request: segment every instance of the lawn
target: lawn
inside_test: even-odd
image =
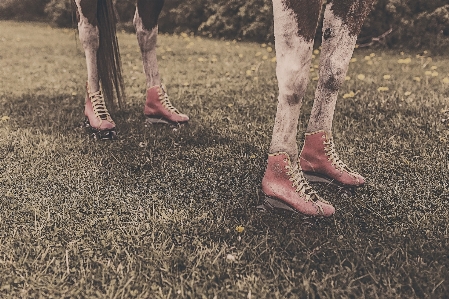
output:
[[[384,298],[447,298],[449,293],[448,170],[448,130],[441,122],[442,112],[449,104],[449,56],[433,56],[431,50],[421,53],[364,49],[356,49],[336,110],[333,133],[342,160],[367,178],[367,185],[350,197],[344,197],[338,190],[315,184],[316,191],[336,206],[336,215],[328,219],[305,219],[296,215],[263,213],[257,209],[263,198],[260,188],[277,104],[277,87],[273,46],[202,38],[188,35],[160,35],[158,52],[161,73],[174,105],[191,117],[190,123],[178,129],[165,126],[145,127],[143,113],[145,82],[137,41],[133,34],[119,33],[127,96],[127,108],[112,113],[118,127],[119,140],[111,142],[94,142],[82,128],[86,73],[83,52],[74,30],[53,29],[42,23],[20,23],[0,21],[0,298]],[[300,122],[298,143],[301,147],[313,100],[319,54],[317,48]]]

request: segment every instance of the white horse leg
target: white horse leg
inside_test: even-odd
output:
[[[133,23],[135,27],[138,41],[142,56],[144,70],[146,77],[147,88],[150,88],[154,86],[159,86],[161,83],[156,53],[158,30],[157,21],[164,1],[158,1],[138,0]]]
[[[300,158],[300,165],[309,181],[326,182],[351,187],[357,187],[363,185],[365,181],[363,177],[348,167],[340,159],[335,150],[331,132],[335,107],[339,90],[344,80],[357,38],[364,20],[370,9],[373,0],[357,1],[347,1],[343,4],[339,1],[334,0],[328,4],[325,12],[323,28],[323,39],[320,66],[320,76],[315,95],[315,99],[311,114],[303,147]]]
[[[144,70],[146,77],[147,92],[144,112],[147,118],[146,122],[150,124],[160,123],[169,124],[181,124],[187,122],[190,118],[186,115],[181,113],[171,104],[164,85],[161,82],[156,54],[156,50],[158,31],[157,21],[163,6],[164,0],[138,0],[136,11],[133,23],[136,29],[138,42],[141,50]]]
[[[306,37],[299,34],[301,29],[297,18],[299,18],[293,8],[286,5],[286,1],[277,0],[273,0],[275,44],[277,56],[277,65],[276,72],[278,80],[279,93],[277,111],[269,153],[286,152],[294,162],[298,155],[297,140],[296,142],[298,121],[302,101],[308,82],[309,71],[313,44],[313,34],[308,34]],[[313,32],[315,32],[317,19],[313,23]],[[319,11],[319,7],[314,8]]]
[[[353,1],[352,5],[346,8],[336,1],[333,1],[328,4],[325,12],[323,28],[323,37],[320,67],[320,76],[315,95],[315,99],[307,130],[308,133],[323,130],[329,133],[331,132],[335,107],[339,90],[345,79],[351,57],[353,53],[355,44],[363,22],[369,10],[369,4],[358,1]],[[354,13],[357,17],[350,15]]]
[[[74,0],[77,6],[79,18],[78,26],[79,32],[79,37],[85,52],[88,76],[87,84],[89,88],[88,92],[92,93],[100,90],[97,62],[97,54],[99,47],[99,31],[96,19],[96,4],[97,0],[84,1],[82,0]]]
[[[100,90],[99,78],[97,60],[97,54],[99,47],[99,31],[96,18],[97,0],[74,0],[77,6],[79,18],[78,27],[80,40],[83,46],[85,52],[88,75],[87,86],[88,87],[84,113],[88,121],[88,125],[93,131],[94,136],[98,139],[114,139],[116,135],[115,128],[115,124],[110,115],[106,107],[103,96]]]
[[[298,121],[302,100],[307,86],[314,38],[321,4],[321,0],[273,0],[274,26],[277,67],[276,71],[278,80],[279,92],[277,111],[266,171],[262,183],[262,190],[266,196],[264,206],[269,209],[277,208],[289,210],[312,216],[331,216],[335,210],[332,206],[324,201],[311,189],[298,166],[298,150],[296,141]]]

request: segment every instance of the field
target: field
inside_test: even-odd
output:
[[[178,129],[160,126],[145,127],[143,113],[145,82],[136,37],[127,33],[119,33],[127,96],[127,107],[112,114],[118,126],[119,140],[111,142],[94,142],[81,127],[86,77],[84,56],[75,31],[55,29],[39,23],[18,23],[1,21],[0,30],[0,298],[433,298],[449,298],[449,237],[448,130],[441,122],[449,101],[449,56],[432,56],[431,49],[421,53],[364,49],[356,49],[336,110],[333,133],[342,160],[368,178],[367,185],[348,198],[331,188],[315,185],[317,191],[336,206],[336,215],[329,219],[304,219],[296,215],[263,213],[256,208],[262,203],[261,181],[264,171],[277,102],[277,87],[273,46],[231,41],[221,41],[186,35],[160,35],[159,42],[160,71],[174,105],[191,117],[190,123]],[[317,48],[300,122],[298,144],[302,146],[303,136],[312,105],[319,55]]]

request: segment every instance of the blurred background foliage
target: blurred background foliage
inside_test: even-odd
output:
[[[164,9],[161,15],[159,25],[160,31],[169,33],[190,32],[211,37],[262,42],[273,41],[272,0],[166,0]],[[365,23],[359,38],[359,45],[382,46],[394,48],[423,48],[427,47],[443,50],[449,46],[449,0],[378,0],[374,9]],[[70,0],[0,0],[0,19],[32,20],[47,21],[56,26],[65,27],[73,27],[76,22],[74,15],[74,6]],[[135,0],[114,0],[119,21],[119,28],[127,30],[134,30],[132,23],[134,12]],[[317,41],[320,41],[321,31],[320,26],[317,31]]]

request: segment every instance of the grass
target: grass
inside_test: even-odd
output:
[[[448,171],[448,131],[440,122],[442,109],[448,104],[449,87],[444,78],[449,76],[449,57],[384,51],[357,50],[337,105],[334,124],[334,135],[340,155],[352,167],[367,177],[369,183],[349,199],[317,184],[316,189],[338,209],[331,219],[307,220],[292,215],[260,213],[256,208],[262,201],[260,187],[276,110],[277,85],[275,75],[274,53],[259,44],[226,42],[194,37],[161,35],[159,39],[160,70],[174,104],[191,118],[190,124],[178,130],[159,126],[145,128],[142,112],[145,84],[136,37],[125,33],[119,33],[128,99],[127,109],[112,114],[118,125],[120,140],[112,142],[93,142],[79,126],[82,116],[86,75],[83,53],[73,31],[49,28],[46,24],[5,22],[0,23],[0,119],[0,298],[383,298],[447,298],[449,292]],[[311,108],[316,81],[312,80],[305,96],[298,137],[300,147]],[[379,91],[378,87],[388,87],[388,91]]]

